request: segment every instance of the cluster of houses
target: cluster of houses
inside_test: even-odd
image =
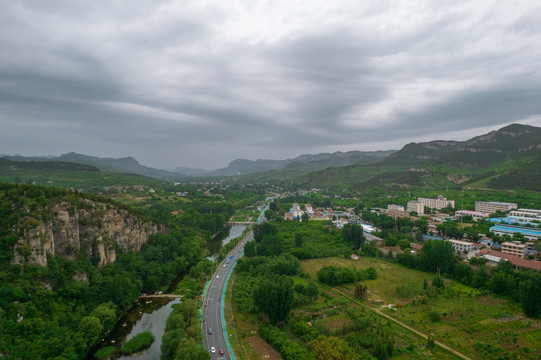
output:
[[[340,228],[344,225],[350,222],[350,218],[355,217],[354,209],[343,209],[340,207],[335,207],[334,209],[326,208],[313,208],[311,204],[305,204],[303,210],[298,203],[293,203],[292,207],[284,215],[284,220],[302,220],[303,214],[307,214],[310,220],[323,220],[321,221],[331,220],[336,226]]]
[[[526,259],[530,257],[539,255],[532,243],[541,239],[541,228],[536,227],[541,223],[541,210],[535,209],[519,209],[517,203],[476,201],[475,206],[475,211],[467,210],[456,211],[454,217],[444,214],[437,214],[428,216],[429,229],[436,231],[436,226],[446,220],[458,220],[464,216],[471,216],[472,220],[487,219],[496,224],[489,229],[496,235],[501,236],[507,235],[513,239],[518,232],[527,242],[509,241],[498,244],[485,238],[479,243],[453,239],[445,240],[451,243],[456,252],[466,257],[481,257],[486,259],[489,264],[496,265],[499,261],[506,260],[511,262],[516,268],[533,270],[541,273],[541,262]],[[393,217],[411,217],[411,212],[415,212],[418,216],[424,214],[425,207],[437,210],[449,207],[454,207],[455,202],[440,196],[436,199],[421,198],[408,202],[407,209],[400,205],[390,204],[384,212]],[[489,218],[495,212],[506,213],[507,217]],[[422,245],[411,244],[413,252],[420,250]],[[444,239],[436,237],[428,237],[434,239]]]

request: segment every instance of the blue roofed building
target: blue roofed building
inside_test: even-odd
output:
[[[507,225],[497,225],[490,228],[490,231],[499,236],[508,235],[512,237],[515,233],[519,233],[523,235],[527,239],[534,241],[541,239],[541,229],[537,228],[523,227],[519,226]]]

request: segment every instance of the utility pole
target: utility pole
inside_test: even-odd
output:
[[[464,212],[463,204],[464,190],[462,190],[462,203],[461,207],[462,205],[461,220],[461,225],[463,222],[463,210]]]

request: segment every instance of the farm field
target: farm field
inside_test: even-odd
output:
[[[439,294],[429,287],[429,296],[424,295],[423,283],[425,279],[430,283],[435,275],[407,268],[381,259],[362,257],[358,260],[336,258],[313,259],[301,261],[303,270],[315,278],[318,270],[324,266],[353,267],[359,269],[375,267],[379,277],[375,280],[368,280],[361,282],[368,287],[367,299],[363,300],[364,304],[377,309],[406,324],[426,334],[432,333],[437,340],[474,359],[501,358],[508,352],[521,359],[537,359],[541,354],[541,321],[526,317],[518,304],[505,298],[482,294],[476,289],[445,279],[445,288]],[[348,296],[353,296],[354,283],[334,288]],[[429,314],[437,313],[439,320],[431,320]]]
[[[430,349],[426,347],[428,341],[395,324],[376,315],[370,311],[338,294],[321,287],[319,289],[320,295],[318,299],[296,306],[290,315],[295,323],[303,325],[307,324],[318,332],[327,336],[345,337],[354,333],[347,327],[352,325],[352,318],[366,318],[369,328],[356,333],[373,333],[384,334],[393,341],[394,351],[392,359],[457,359],[457,357],[438,347]],[[238,359],[276,359],[280,358],[278,353],[271,348],[259,335],[259,327],[264,321],[263,316],[256,313],[240,312],[234,301],[231,301],[231,289],[238,280],[238,273],[230,284],[226,298],[226,309],[225,316],[232,346]],[[302,284],[306,287],[310,280],[304,276],[293,276],[295,285]],[[289,330],[289,336],[291,340],[309,348],[308,344]],[[233,291],[233,299],[236,293]]]

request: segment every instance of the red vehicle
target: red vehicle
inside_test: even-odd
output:
[[[220,355],[224,355],[224,350],[222,349],[220,349],[219,353]]]

